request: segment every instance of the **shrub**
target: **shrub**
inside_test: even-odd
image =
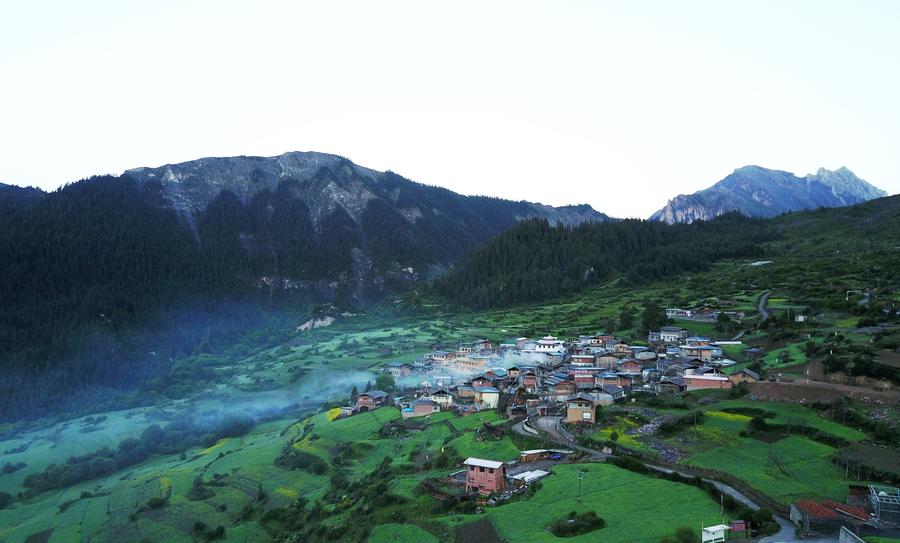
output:
[[[579,515],[575,511],[571,511],[565,518],[557,520],[550,525],[550,531],[558,537],[571,537],[604,528],[606,524],[604,519],[600,517],[593,511],[588,511]]]
[[[164,507],[168,504],[168,499],[164,497],[152,497],[146,502],[146,507],[150,509],[158,509]]]
[[[302,470],[319,475],[323,474],[328,470],[328,465],[319,457],[313,454],[295,449],[289,442],[284,448],[279,456],[274,461],[275,465],[283,469],[292,470]]]

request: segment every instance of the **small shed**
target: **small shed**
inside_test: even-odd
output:
[[[721,543],[727,541],[727,535],[726,533],[729,529],[729,525],[721,524],[708,527],[702,528],[701,537],[701,543]]]

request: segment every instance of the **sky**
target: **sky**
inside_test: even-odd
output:
[[[856,0],[650,1],[341,1],[57,1],[0,2],[0,182],[52,189],[91,175],[185,161],[207,156],[274,155],[293,150],[331,152],[378,171],[390,169],[410,179],[467,194],[482,194],[557,205],[585,203],[613,216],[647,217],[671,197],[705,188],[748,163],[804,174],[844,166],[892,195],[900,191],[900,2]]]

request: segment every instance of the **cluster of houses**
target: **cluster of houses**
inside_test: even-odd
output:
[[[511,339],[498,345],[484,339],[461,344],[454,350],[436,350],[411,363],[389,364],[381,370],[401,379],[411,377],[415,385],[408,388],[405,396],[390,397],[387,393],[375,390],[360,394],[355,405],[347,408],[346,415],[387,405],[399,406],[404,417],[423,417],[442,410],[452,410],[463,413],[502,408],[510,416],[543,415],[565,411],[566,422],[594,424],[596,407],[613,403],[635,393],[672,394],[701,389],[728,389],[742,381],[757,381],[761,376],[747,369],[725,376],[720,369],[736,363],[725,357],[724,344],[737,342],[716,342],[708,338],[690,335],[685,328],[666,326],[649,333],[647,345],[630,345],[611,334],[582,335],[570,342],[550,335],[536,340],[524,337]]]

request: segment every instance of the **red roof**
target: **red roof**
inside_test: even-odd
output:
[[[804,499],[802,500],[798,500],[795,504],[798,508],[807,513],[812,517],[820,519],[833,518],[838,518],[838,513],[833,509],[820,504],[808,499]]]
[[[861,507],[837,502],[830,500],[822,501],[823,504],[849,516],[865,521],[869,520],[870,516],[868,512],[865,508]]]

